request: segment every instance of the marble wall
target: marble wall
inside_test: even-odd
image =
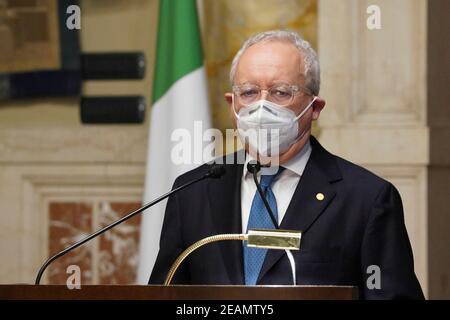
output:
[[[68,266],[75,265],[79,267],[82,275],[81,284],[129,284],[135,282],[138,257],[140,215],[131,220],[112,229],[87,245],[81,247],[55,261],[49,268],[47,278],[49,284],[65,284],[68,276],[66,271]],[[70,200],[66,202],[59,200],[50,200],[47,205],[48,229],[48,252],[57,252],[72,244],[91,233],[119,219],[129,212],[141,207],[141,202],[130,202],[106,201],[103,197],[97,200],[92,196],[89,200],[79,201]]]
[[[449,278],[450,274],[450,238],[447,231],[450,226],[448,203],[450,184],[449,139],[450,127],[449,84],[450,74],[448,41],[442,41],[440,30],[448,24],[449,1],[405,0],[392,1],[384,0],[321,0],[319,6],[319,52],[322,70],[322,96],[328,101],[319,121],[321,142],[330,150],[377,173],[390,181],[399,189],[404,203],[405,219],[414,254],[416,272],[426,295],[431,298],[450,298]],[[378,5],[381,13],[381,28],[373,30],[367,28],[366,21],[369,16],[366,11],[368,5]]]
[[[18,282],[33,283],[38,268],[48,256],[90,232],[96,230],[140,205],[142,198],[146,138],[146,131],[138,127],[114,127],[76,129],[72,128],[45,129],[39,128],[24,128],[18,129],[0,128],[0,251],[2,259],[0,266],[0,283]],[[137,259],[139,217],[135,217],[122,226],[118,227],[86,246],[76,249],[73,254],[56,261],[45,274],[44,283],[65,283],[67,265],[78,264],[83,274],[82,283],[134,283]]]

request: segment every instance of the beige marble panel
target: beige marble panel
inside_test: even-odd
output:
[[[322,87],[321,96],[328,102],[319,119],[320,141],[332,152],[372,170],[393,183],[401,192],[405,213],[405,220],[415,256],[416,272],[426,294],[429,290],[428,205],[429,179],[427,169],[430,162],[430,129],[427,125],[427,85],[426,81],[427,43],[426,25],[427,21],[427,0],[401,0],[397,1],[379,0],[345,0],[341,1],[319,0],[319,53],[322,71]],[[381,30],[369,30],[366,26],[368,5],[378,5],[381,10]]]
[[[320,141],[328,150],[350,161],[358,163],[373,164],[396,165],[425,165],[429,163],[429,130],[425,127],[394,128],[390,126],[384,127],[347,126],[343,127],[333,127],[321,128]]]
[[[145,162],[148,131],[144,126],[126,125],[122,126],[118,125],[93,125],[91,126],[66,126],[38,127],[0,128],[0,163],[95,163],[141,163]]]
[[[420,0],[399,0],[395,1],[383,0],[352,1],[352,14],[356,24],[353,28],[353,57],[358,65],[356,73],[354,99],[352,104],[350,121],[358,123],[379,123],[386,125],[425,124],[426,96],[425,84],[426,52],[426,1]],[[367,15],[366,8],[370,5],[378,5],[381,11],[381,30],[369,30],[366,26]]]
[[[0,220],[0,250],[2,257],[10,257],[0,264],[0,283],[14,283],[19,282],[32,283],[39,267],[50,253],[48,239],[49,223],[47,213],[49,203],[55,202],[96,202],[103,201],[126,202],[140,202],[142,195],[142,190],[145,168],[143,164],[128,164],[124,165],[104,164],[91,164],[79,165],[49,163],[38,165],[34,164],[0,165],[0,201],[1,205]]]
[[[356,60],[352,58],[354,17],[352,15],[352,3],[348,0],[341,1],[325,0],[320,0],[319,3],[318,17],[319,23],[318,51],[321,69],[321,87],[320,96],[326,100],[327,104],[320,117],[319,124],[320,128],[343,126],[350,117],[350,107],[352,103],[355,90],[353,81],[357,78],[358,64]]]
[[[348,0],[339,1],[321,0],[319,4],[319,53],[322,70],[322,95],[328,103],[327,109],[320,118],[320,127],[324,127],[357,123],[366,125],[377,124],[382,125],[409,126],[417,124],[425,124],[426,114],[426,0],[406,0],[392,1],[382,0],[370,1]],[[381,10],[382,29],[378,30],[369,30],[366,26],[367,13],[366,8],[370,5],[378,5]]]

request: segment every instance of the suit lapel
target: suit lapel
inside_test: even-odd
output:
[[[231,233],[238,234],[242,233],[241,212],[241,180],[243,172],[243,165],[232,165],[226,165],[226,173],[220,180],[208,180],[208,195],[212,219],[215,226],[215,230],[216,234],[220,234]],[[239,241],[227,241],[219,244],[230,280],[232,284],[244,284],[243,265],[243,254],[242,243]]]
[[[315,138],[311,136],[311,144],[313,148],[311,156],[292,198],[280,227],[282,229],[302,231],[304,235],[325,210],[335,197],[336,192],[332,182],[342,179],[341,178],[340,172],[332,155],[322,148]],[[285,253],[283,250],[268,250],[259,276],[258,283],[265,275]]]

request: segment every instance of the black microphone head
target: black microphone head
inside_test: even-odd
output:
[[[253,160],[251,161],[249,161],[247,165],[247,170],[251,173],[253,174],[259,172],[261,168],[261,165],[259,161]]]
[[[223,164],[213,164],[210,168],[207,174],[207,177],[212,178],[219,178],[223,176],[226,172],[225,165]]]

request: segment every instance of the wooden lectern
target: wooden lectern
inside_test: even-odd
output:
[[[156,285],[141,286],[137,285],[89,285],[83,286],[79,289],[69,289],[63,285],[0,285],[0,300],[351,300],[359,298],[357,287],[347,286],[213,286],[181,285],[162,286]]]

